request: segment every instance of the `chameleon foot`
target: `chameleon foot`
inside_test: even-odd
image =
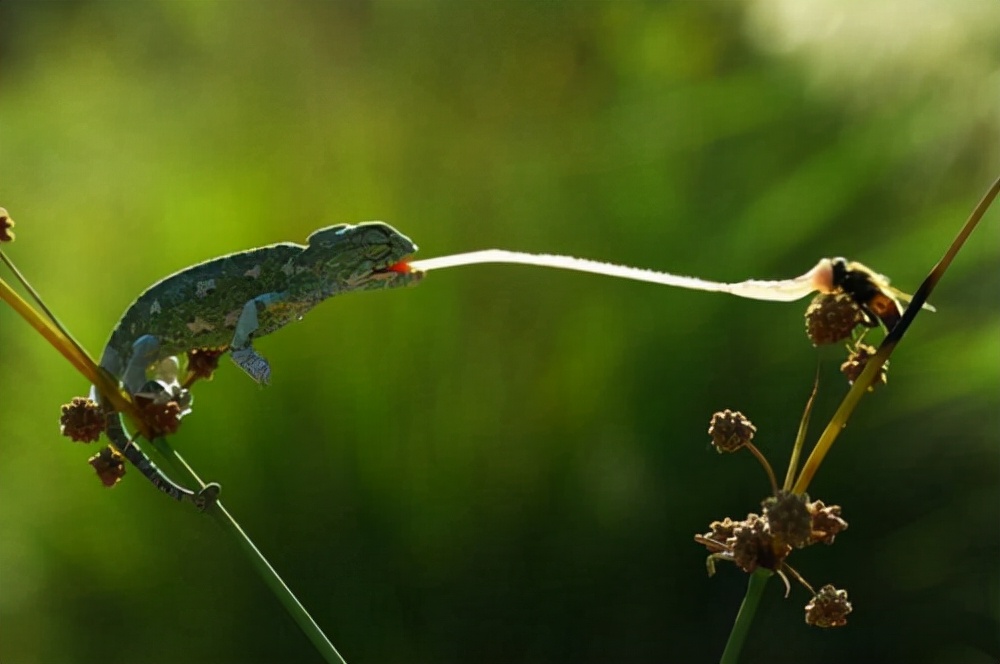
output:
[[[192,501],[199,510],[204,512],[213,506],[217,502],[221,489],[220,485],[214,482],[208,484],[202,489],[191,497]]]
[[[252,378],[257,382],[265,385],[269,383],[270,374],[271,372],[269,364],[266,359],[257,353],[251,346],[232,351],[230,356],[232,360]]]

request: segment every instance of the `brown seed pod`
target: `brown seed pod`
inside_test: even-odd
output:
[[[90,458],[88,462],[95,470],[102,483],[107,487],[112,487],[119,482],[125,473],[124,463],[125,457],[113,447],[109,445],[103,449],[96,455]]]
[[[849,337],[854,329],[865,322],[865,316],[851,297],[844,292],[820,294],[814,297],[807,309],[805,315],[807,335],[815,346],[835,343]]]
[[[812,518],[807,506],[808,496],[781,491],[778,495],[767,499],[762,503],[763,511],[769,529],[774,538],[781,543],[787,544],[795,548],[802,548],[811,543],[810,539],[812,534]]]
[[[752,441],[756,428],[741,412],[727,409],[713,414],[708,431],[712,439],[712,444],[719,453],[736,451]]]
[[[821,542],[828,545],[833,543],[837,534],[848,528],[848,523],[840,516],[842,508],[838,505],[826,506],[821,500],[808,503],[807,507],[811,518],[812,538],[814,542]]]
[[[847,378],[850,384],[854,383],[860,376],[869,361],[877,352],[875,348],[859,341],[854,347],[848,346],[849,353],[848,358],[841,366],[840,370]],[[886,385],[889,362],[885,361],[872,384],[868,387],[868,391],[873,391],[877,385]]]
[[[106,415],[102,408],[96,403],[88,398],[80,397],[74,397],[70,403],[62,406],[60,419],[61,433],[76,442],[90,443],[98,440],[105,427]]]
[[[820,590],[805,607],[805,620],[807,624],[820,627],[840,627],[846,625],[847,621],[846,616],[852,611],[852,607],[848,599],[846,590],[837,590],[833,585],[828,584],[823,586]]]

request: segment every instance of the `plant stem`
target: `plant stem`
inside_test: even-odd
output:
[[[775,475],[771,466],[765,457],[756,446],[749,442],[747,442],[745,446],[747,450],[751,452],[758,460],[764,469],[769,479],[772,495],[776,496],[778,492],[778,488]]]
[[[1000,193],[1000,178],[998,178],[985,193],[942,258],[935,266],[914,294],[901,319],[888,334],[873,357],[869,359],[866,366],[834,414],[806,461],[792,491],[797,494],[805,493],[812,479],[836,438],[843,429],[858,403],[875,379],[876,375],[890,355],[957,254],[978,224],[988,208]]]
[[[19,314],[113,403],[117,410],[131,415],[140,431],[148,439],[148,426],[142,419],[129,398],[121,392],[116,383],[93,360],[56,319],[37,294],[4,255],[0,260],[6,264],[29,290],[46,315],[40,313],[19,295],[0,277],[0,299],[6,302]],[[216,502],[211,511],[213,517],[236,541],[252,565],[328,664],[347,664],[343,658],[253,542],[220,502]],[[204,489],[204,484],[189,465],[167,443],[164,438],[152,440],[154,446],[178,473],[185,474]]]
[[[0,259],[15,276],[29,294],[51,323],[70,343],[78,355],[83,356],[87,356],[86,352],[81,345],[58,319],[45,303],[39,294],[11,260],[9,259],[3,251],[0,251]]]
[[[274,568],[219,500],[208,511],[213,517],[236,541],[251,564],[261,577],[264,582],[328,664],[347,664],[344,659]],[[187,475],[191,482],[201,487],[205,486],[204,482],[179,454],[170,446],[164,438],[153,440],[153,445],[177,473]]]
[[[742,647],[749,632],[752,621],[755,615],[768,580],[774,573],[763,568],[759,568],[749,576],[747,590],[720,660],[720,664],[736,664]]]
[[[62,333],[57,327],[41,314],[8,285],[6,281],[0,278],[0,299],[6,302],[58,351],[82,374],[89,379],[96,380],[97,373],[91,360],[81,353]]]
[[[115,409],[128,415],[136,427],[144,436],[148,435],[149,428],[128,397],[119,390],[116,380],[111,379],[73,339],[54,318],[44,316],[0,278],[0,299],[6,302],[45,339],[113,404]],[[4,255],[3,260],[32,294],[42,304],[40,299],[28,283]],[[50,316],[49,308],[42,306],[43,310]]]
[[[812,391],[806,405],[799,427],[789,462],[783,487],[786,492],[790,491],[793,485],[808,428],[810,417],[818,390],[819,378],[819,369],[817,366],[817,371],[814,381]]]

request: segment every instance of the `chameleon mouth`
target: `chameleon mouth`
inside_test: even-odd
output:
[[[409,258],[404,258],[404,259],[391,264],[379,270],[376,270],[377,273],[389,273],[412,274],[417,274],[423,272],[412,267],[409,262]]]
[[[424,270],[414,267],[410,263],[410,256],[393,262],[388,262],[383,266],[372,270],[370,274],[370,278],[375,281],[382,281],[395,284],[404,284],[417,282],[422,279],[425,273]]]

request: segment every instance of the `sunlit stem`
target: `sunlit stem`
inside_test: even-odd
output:
[[[889,333],[843,400],[812,451],[792,489],[793,493],[800,494],[805,492],[826,455],[863,395],[873,383],[882,367],[957,254],[978,224],[990,205],[1000,192],[1000,177],[994,182],[980,201],[942,258],[917,290],[899,322]]]
[[[748,442],[743,446],[754,455],[763,467],[768,477],[771,486],[772,494],[777,495],[778,489],[775,475],[771,466],[765,457],[756,446],[749,442]]]
[[[79,355],[83,356],[87,356],[86,352],[64,325],[59,320],[49,308],[39,294],[11,260],[3,251],[0,251],[0,259],[14,275],[48,319],[74,347]]]
[[[141,415],[135,407],[130,398],[119,389],[117,381],[95,363],[86,351],[80,346],[57,320],[35,291],[6,255],[0,252],[0,257],[37,301],[45,314],[41,313],[26,301],[0,277],[0,298],[6,302],[61,354],[91,383],[108,398],[116,410],[126,413],[139,431],[145,435],[149,433],[149,427],[144,423]]]
[[[802,416],[796,438],[793,447],[783,487],[783,491],[788,491],[792,488],[797,470],[800,457],[806,435],[811,414],[815,401],[818,390],[819,376],[819,371],[817,366],[817,372],[814,379],[813,387]]]
[[[66,338],[64,334],[47,318],[40,313],[9,286],[6,281],[0,278],[0,298],[6,302],[58,351],[81,373],[89,380],[96,380],[97,374],[96,367],[91,360]]]

